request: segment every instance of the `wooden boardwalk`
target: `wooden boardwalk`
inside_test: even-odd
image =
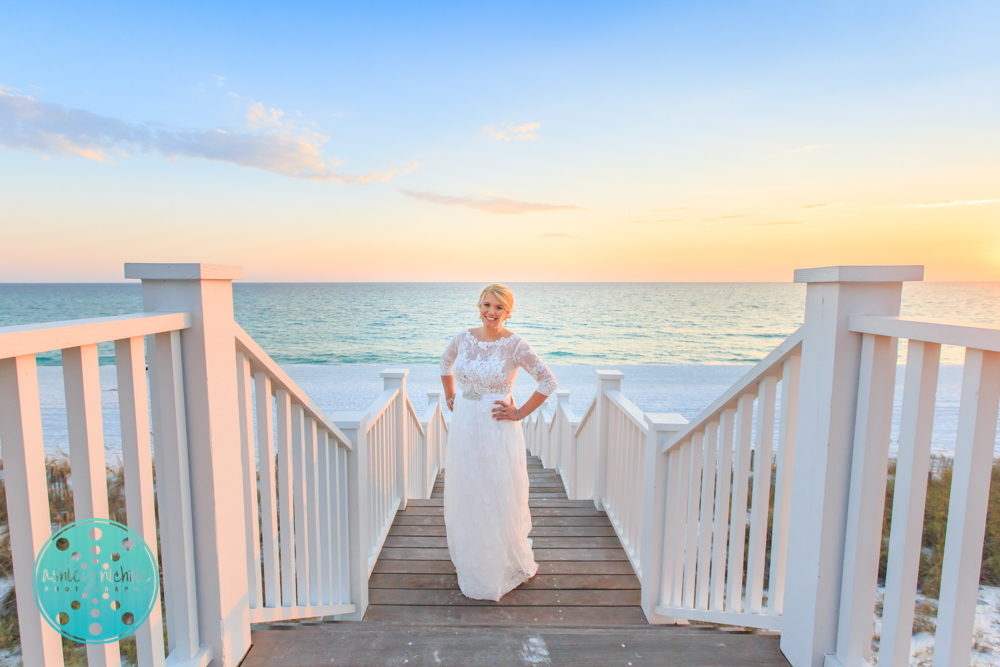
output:
[[[241,666],[287,665],[293,667],[320,665],[486,665],[671,665],[690,667],[715,665],[788,666],[778,649],[778,636],[724,632],[708,627],[648,626],[640,607],[640,584],[607,516],[589,501],[569,501],[556,471],[543,468],[537,457],[528,457],[533,550],[540,569],[534,577],[496,602],[467,599],[461,594],[448,552],[443,514],[443,476],[439,476],[429,500],[410,501],[405,511],[397,513],[369,582],[369,606],[363,623],[306,623],[254,628],[253,647]]]
[[[606,515],[595,509],[592,501],[568,501],[559,476],[552,470],[543,469],[538,457],[528,457],[530,485],[529,500],[532,517],[533,550],[539,566],[536,576],[501,598],[500,602],[473,600],[462,595],[448,554],[443,513],[443,475],[439,476],[429,500],[410,501],[406,510],[397,514],[370,579],[369,607],[364,620],[440,624],[466,623],[481,624],[548,624],[597,626],[646,624],[640,605],[640,585]]]

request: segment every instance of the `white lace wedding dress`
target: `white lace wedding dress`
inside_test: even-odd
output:
[[[505,400],[510,394],[519,367],[524,368],[538,383],[538,392],[548,395],[557,387],[556,379],[524,339],[515,334],[492,342],[480,341],[464,328],[454,336],[441,358],[441,376],[455,375],[457,388],[446,448],[444,510],[449,554],[456,568],[460,589],[468,598],[496,600],[534,575],[537,569],[528,535],[532,527],[528,501],[529,483],[526,465],[525,442],[520,424],[511,420],[496,421],[492,415],[495,400]]]

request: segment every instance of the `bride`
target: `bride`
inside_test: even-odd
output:
[[[556,379],[524,339],[503,327],[510,317],[514,301],[512,292],[505,285],[491,284],[482,291],[479,301],[480,328],[460,330],[450,342],[441,359],[441,374],[447,405],[453,411],[446,450],[444,512],[449,553],[457,572],[459,587],[466,597],[494,601],[536,574],[537,569],[528,535],[532,527],[528,500],[529,484],[526,463],[526,446],[519,421],[539,407],[558,385]],[[539,384],[529,400],[517,408],[510,394],[519,368],[524,368]],[[456,395],[456,380],[461,393]]]

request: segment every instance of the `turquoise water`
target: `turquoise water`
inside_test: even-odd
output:
[[[786,283],[511,283],[517,302],[509,328],[526,337],[547,362],[554,364],[747,364],[757,361],[802,323],[805,286]],[[435,363],[451,335],[461,327],[479,325],[475,304],[482,284],[450,283],[356,283],[268,284],[234,283],[235,319],[281,364],[422,364]],[[140,312],[142,308],[139,284],[1,284],[0,289],[0,326],[45,322]],[[1000,283],[913,283],[904,285],[903,315],[1000,325]],[[38,356],[41,365],[59,365],[58,351]],[[944,349],[945,363],[962,363],[960,350]],[[113,351],[110,343],[101,347],[102,363],[111,363]]]

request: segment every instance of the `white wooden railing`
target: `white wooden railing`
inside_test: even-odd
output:
[[[689,424],[653,447],[646,462],[654,478],[645,503],[651,512],[648,559],[659,566],[645,573],[643,602],[648,616],[716,622],[779,630],[783,605],[789,510],[789,489],[792,476],[802,336],[801,329],[790,336]],[[782,399],[778,416],[778,439],[774,442],[777,386],[780,382]],[[774,478],[774,523],[769,523],[772,474]],[[769,560],[768,586],[765,606],[764,571]]]
[[[63,665],[61,638],[42,618],[32,593],[35,558],[51,533],[36,359],[36,354],[55,349],[62,350],[75,519],[109,518],[109,511],[97,344],[113,340],[115,348],[128,525],[162,558],[166,614],[163,619],[160,605],[154,605],[149,617],[135,632],[139,664],[164,664],[164,619],[169,629],[169,654],[174,664],[206,665],[213,653],[201,635],[195,581],[195,559],[189,453],[179,333],[192,327],[192,315],[183,313],[153,313],[4,328],[0,329],[0,425],[11,549],[14,571],[22,660],[25,665]],[[120,665],[118,643],[87,646],[89,665]],[[156,484],[154,488],[149,422],[151,403],[156,445]],[[153,492],[159,514],[159,538]],[[146,362],[150,368],[147,398]]]
[[[235,325],[237,384],[239,407],[247,570],[250,589],[250,622],[264,622],[351,613],[357,610],[350,597],[347,460],[353,448],[350,440],[239,326]],[[257,458],[254,445],[254,404],[257,418]]]
[[[973,634],[1000,398],[1000,330],[981,327],[896,317],[855,315],[850,318],[850,330],[863,337],[841,593],[835,654],[827,656],[827,666],[870,665],[872,644],[872,621],[875,609],[895,379],[898,339],[908,340],[878,660],[879,666],[890,667],[909,665],[912,632],[941,345],[965,347],[965,354],[934,646],[934,665],[969,665]]]
[[[34,559],[51,532],[35,354],[62,349],[75,519],[109,517],[97,344],[114,341],[128,523],[162,558],[164,617],[158,604],[136,633],[139,665],[236,666],[250,647],[250,623],[333,616],[339,619],[361,619],[367,607],[369,576],[396,512],[411,498],[428,498],[442,465],[447,433],[439,392],[430,393],[423,416],[418,415],[406,394],[406,368],[383,371],[384,390],[368,410],[326,415],[255,341],[233,321],[231,280],[242,277],[239,267],[183,265],[126,265],[126,277],[142,279],[145,314],[0,329],[0,426],[23,663],[27,666],[63,664],[61,637],[42,620],[33,595]],[[87,646],[88,665],[120,666],[119,644]]]

